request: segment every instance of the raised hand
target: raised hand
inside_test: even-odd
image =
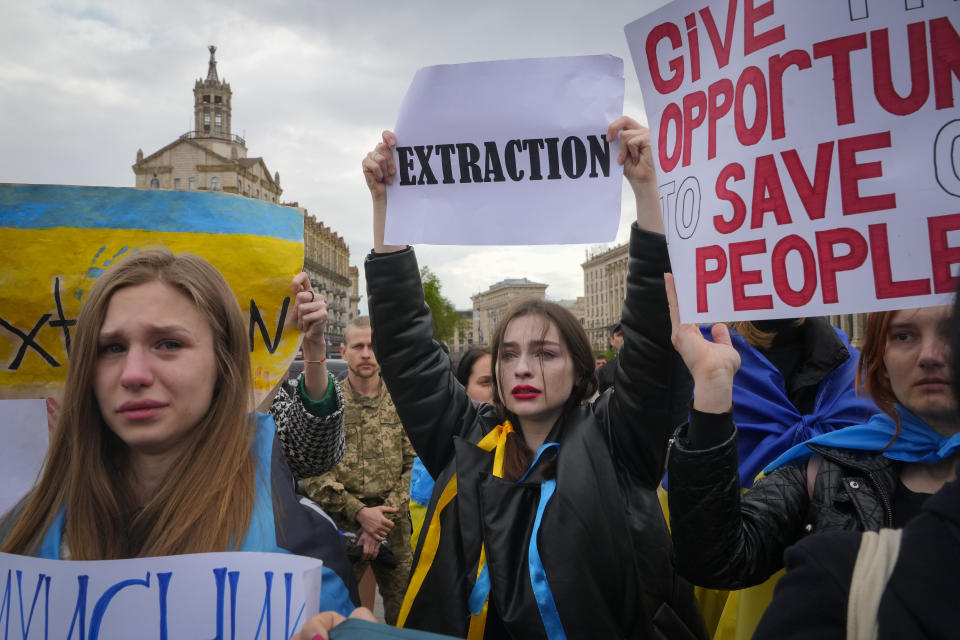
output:
[[[621,141],[617,162],[624,166],[624,175],[634,191],[637,208],[637,220],[639,228],[660,233],[664,232],[663,222],[660,208],[658,187],[648,128],[627,116],[622,116],[611,123],[608,128],[607,139],[613,141],[619,133]]]
[[[302,348],[304,359],[304,384],[306,392],[311,398],[318,399],[323,398],[327,391],[328,379],[325,362],[326,352],[325,331],[328,319],[327,307],[323,295],[315,292],[306,273],[301,271],[293,278],[291,286],[294,297],[293,316],[298,328],[303,334]]]
[[[368,153],[362,162],[363,173],[373,201],[373,238],[374,252],[383,253],[399,251],[406,247],[395,245],[386,245],[384,239],[385,232],[387,203],[386,186],[392,183],[396,168],[392,154],[392,149],[397,143],[395,135],[390,131],[385,130],[382,134],[382,141],[375,146],[374,150]]]
[[[671,338],[673,345],[684,361],[694,380],[694,408],[701,412],[712,413],[721,413],[731,410],[733,379],[741,364],[740,355],[732,345],[728,327],[722,323],[714,324],[711,330],[713,342],[705,339],[696,323],[682,324],[679,318],[679,308],[673,275],[668,273],[665,277],[665,284],[670,312],[672,328]]]
[[[385,130],[382,134],[382,141],[376,145],[373,151],[369,152],[362,162],[363,173],[374,201],[386,198],[386,184],[392,184],[396,169],[392,154],[392,148],[397,144],[395,135],[390,130]]]
[[[301,271],[294,278],[291,284],[294,296],[294,318],[298,328],[304,335],[304,341],[321,346],[325,349],[325,333],[328,317],[327,307],[323,295],[315,292],[306,273]]]

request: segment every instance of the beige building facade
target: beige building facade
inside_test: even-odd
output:
[[[145,156],[142,150],[138,150],[135,163],[132,167],[138,189],[152,189],[225,192],[279,204],[282,192],[279,173],[271,174],[262,157],[248,157],[245,139],[231,133],[232,113],[232,91],[228,83],[219,79],[215,55],[216,47],[209,46],[210,56],[206,78],[196,80],[194,87],[194,128],[159,150]]]
[[[845,332],[852,345],[857,349],[861,349],[865,336],[867,313],[858,313],[856,314],[832,315],[827,317],[828,321],[834,326]]]
[[[628,251],[628,244],[623,244],[612,248],[588,254],[587,259],[582,265],[584,280],[583,313],[583,325],[594,351],[598,353],[606,350],[609,346],[609,327],[620,320],[623,301],[625,297]]]
[[[473,312],[470,308],[466,310],[457,310],[460,319],[454,329],[453,335],[448,346],[451,358],[456,362],[459,357],[467,350],[475,344],[473,326]]]
[[[356,308],[353,302],[355,281],[351,276],[351,268],[349,264],[349,249],[344,239],[337,233],[303,209],[293,203],[287,206],[294,206],[304,213],[304,270],[308,275],[314,290],[323,294],[327,305],[328,319],[326,336],[329,354],[339,356],[339,346],[343,344],[343,335],[348,322]]]
[[[507,279],[490,286],[488,290],[471,296],[473,303],[472,336],[474,344],[480,344],[491,345],[493,338],[493,333],[497,323],[503,316],[512,303],[518,300],[530,298],[544,299],[547,284],[533,282],[525,278],[518,279]]]

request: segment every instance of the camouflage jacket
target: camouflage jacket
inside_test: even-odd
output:
[[[345,451],[340,463],[329,472],[303,481],[302,486],[308,496],[322,506],[343,530],[356,530],[356,514],[364,507],[387,505],[398,509],[397,513],[385,514],[394,521],[407,517],[408,509],[410,476],[415,453],[404,431],[389,393],[381,380],[378,396],[372,398],[364,397],[353,390],[347,378],[340,382],[345,402],[344,415]]]

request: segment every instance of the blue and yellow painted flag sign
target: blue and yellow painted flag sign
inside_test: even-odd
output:
[[[243,312],[248,315],[256,400],[260,402],[281,378],[298,350],[300,337],[292,318],[291,279],[303,266],[303,218],[297,210],[229,194],[176,191],[146,191],[122,188],[0,184],[0,398],[60,398],[65,380],[72,330],[86,293],[100,275],[114,263],[138,250],[166,245],[175,253],[197,253],[219,269],[230,285]]]

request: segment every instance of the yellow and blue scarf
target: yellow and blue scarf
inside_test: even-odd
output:
[[[537,541],[538,534],[545,509],[555,491],[557,480],[550,478],[541,483],[539,503],[528,550],[528,567],[533,591],[547,635],[552,640],[566,638],[540,556]],[[397,627],[403,627],[410,612],[413,603],[436,557],[441,533],[440,515],[457,494],[457,475],[454,474],[443,489],[426,530],[420,557],[411,577],[398,618]],[[484,634],[489,601],[490,579],[487,567],[485,543],[481,543],[475,583],[468,600],[470,619],[467,638],[471,640],[480,640]],[[502,478],[507,436],[514,431],[511,423],[506,421],[490,431],[476,446],[483,451],[494,451],[493,476]],[[518,482],[523,482],[538,463],[543,453],[552,448],[559,447],[559,443],[547,443],[542,446],[525,474]]]

